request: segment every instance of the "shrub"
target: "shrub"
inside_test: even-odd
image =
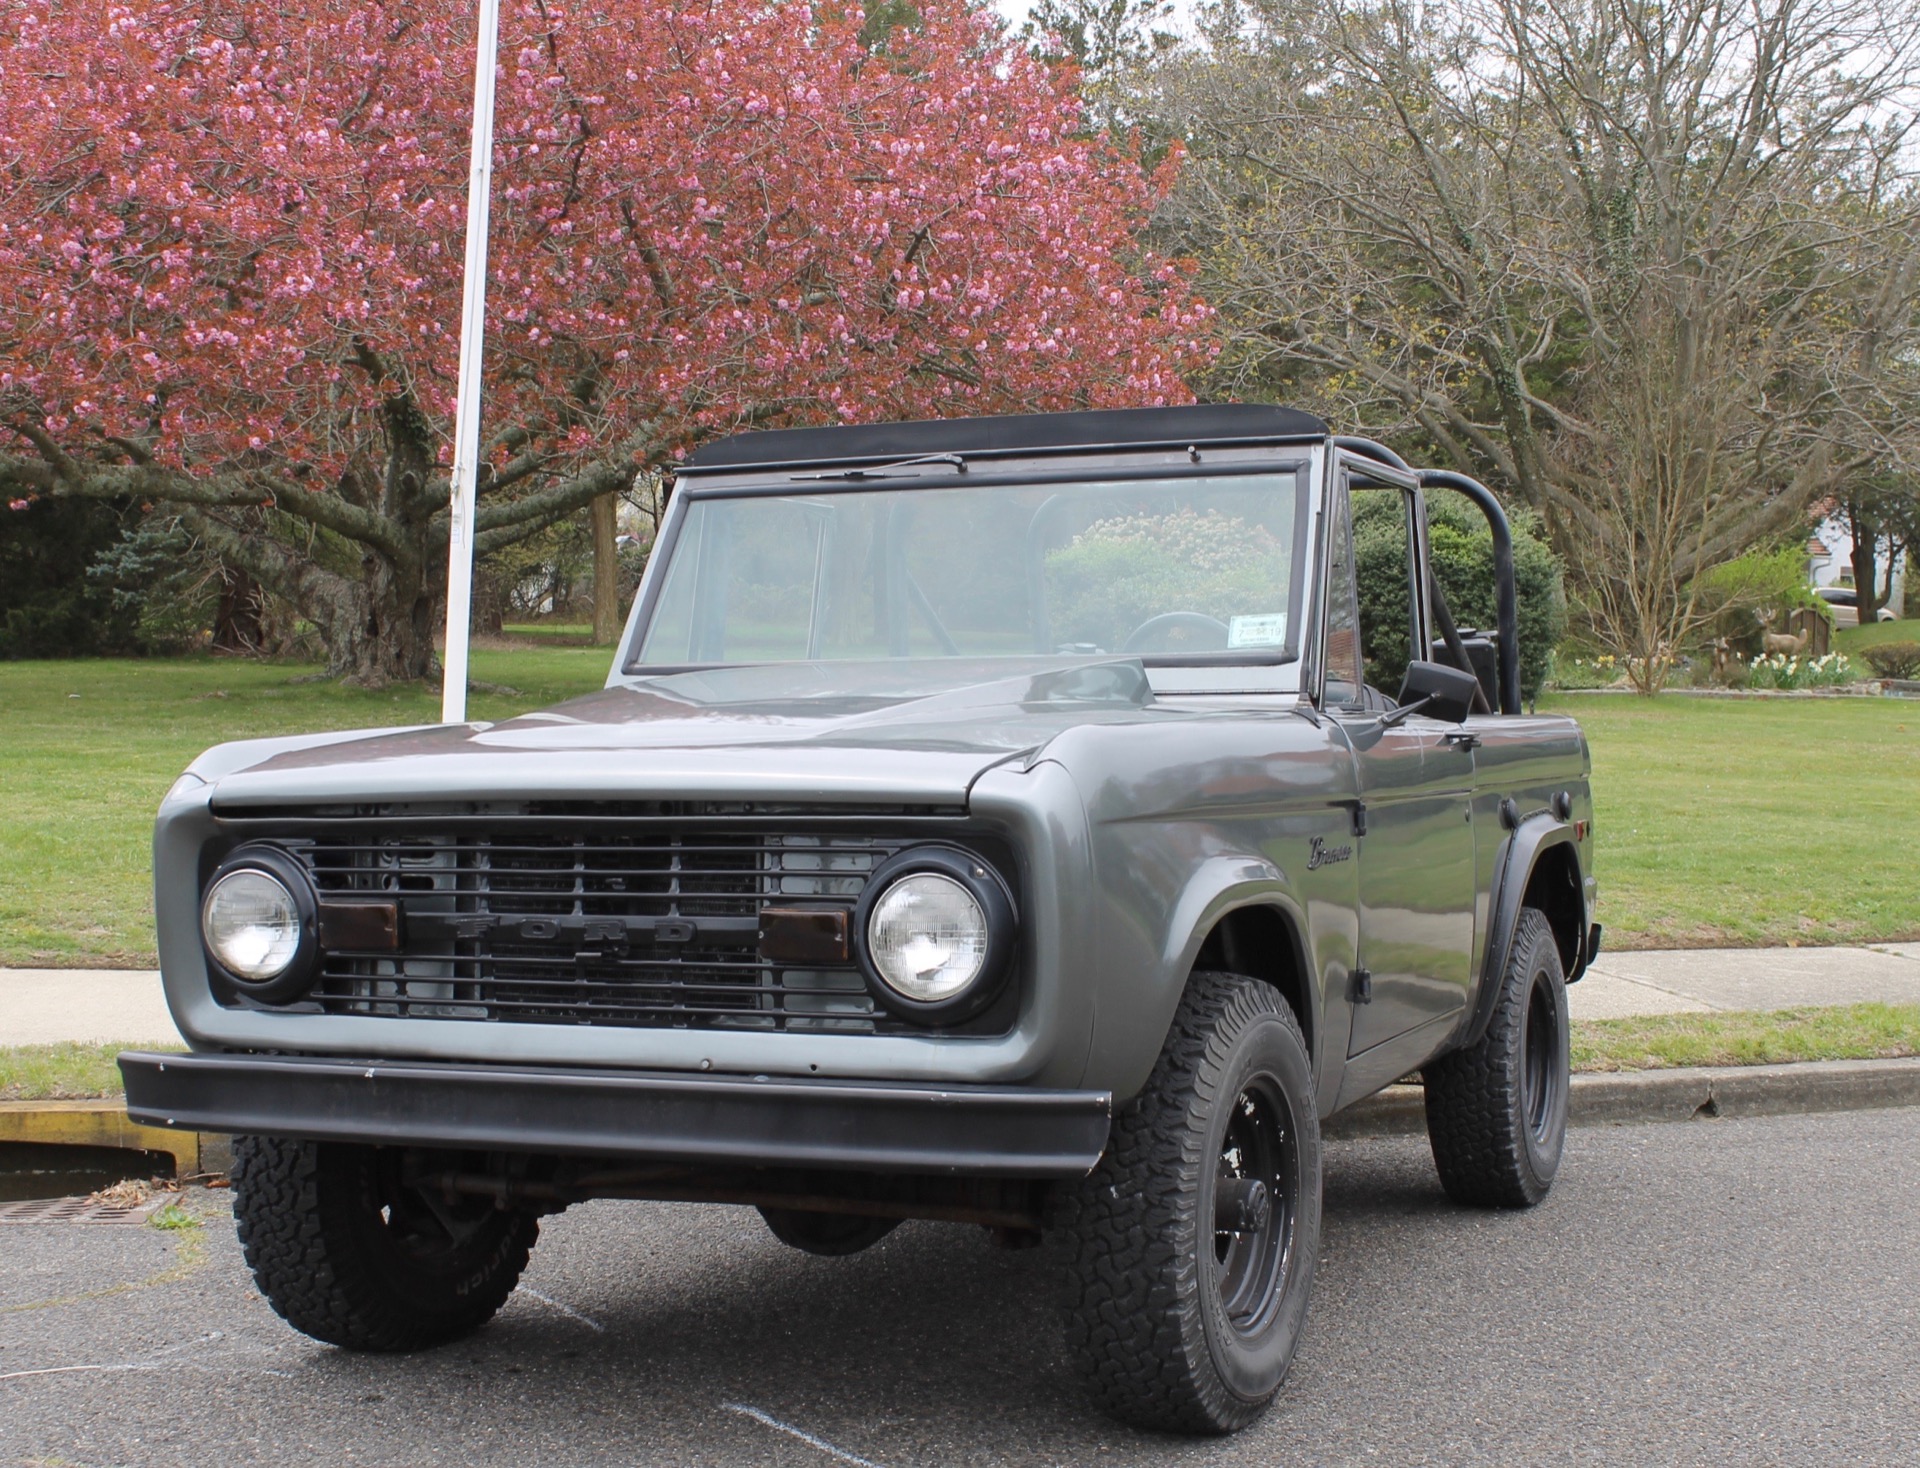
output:
[[[156,512],[123,533],[118,543],[102,550],[85,573],[90,584],[108,589],[115,612],[145,652],[174,653],[200,646],[217,622],[225,576],[218,560],[174,517]]]
[[[59,500],[43,497],[12,508],[0,498],[0,659],[69,657],[124,654],[136,650],[137,640],[126,619],[118,614],[109,589],[87,579],[86,568],[96,554],[118,541],[123,516],[135,513],[121,506],[95,501]]]
[[[1863,658],[1878,676],[1891,679],[1912,679],[1920,676],[1920,642],[1887,642],[1861,650]]]
[[[1408,660],[1409,621],[1405,519],[1398,494],[1367,492],[1354,496],[1356,562],[1368,683],[1392,693],[1400,687]],[[1491,534],[1477,507],[1448,491],[1428,496],[1429,538],[1433,568],[1454,618],[1461,627],[1495,628],[1496,608]],[[1533,515],[1523,511],[1512,514],[1522,697],[1534,700],[1546,682],[1555,647],[1566,630],[1567,614],[1562,568]]]
[[[1763,617],[1782,625],[1787,614],[1802,608],[1812,608],[1831,620],[1831,610],[1809,587],[1804,550],[1795,545],[1775,551],[1753,551],[1707,570],[1698,578],[1695,588],[1714,635],[1726,638],[1737,650],[1758,647]]]
[[[1284,589],[1284,562],[1278,541],[1264,528],[1221,512],[1184,509],[1169,515],[1141,514],[1092,522],[1067,545],[1049,552],[1045,560],[1053,632],[1058,639],[1118,649],[1132,630],[1152,616],[1175,607],[1222,619],[1251,607],[1272,605]]]

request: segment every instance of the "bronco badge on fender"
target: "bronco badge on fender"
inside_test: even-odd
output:
[[[1352,846],[1346,844],[1331,846],[1326,845],[1323,838],[1316,836],[1310,839],[1310,851],[1307,865],[1309,870],[1316,870],[1329,865],[1349,860],[1352,855]]]

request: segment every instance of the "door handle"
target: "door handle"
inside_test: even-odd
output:
[[[1443,737],[1443,743],[1462,751],[1470,751],[1480,746],[1482,741],[1477,734],[1462,729],[1450,730]]]

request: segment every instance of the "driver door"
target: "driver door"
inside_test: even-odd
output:
[[[1455,1018],[1465,1006],[1471,978],[1476,874],[1473,823],[1474,753],[1455,726],[1416,713],[1391,728],[1381,723],[1393,700],[1364,683],[1366,664],[1358,606],[1353,504],[1356,474],[1344,464],[1329,488],[1324,670],[1321,704],[1353,754],[1360,807],[1356,817],[1359,905],[1358,971],[1351,987],[1350,1057],[1424,1025]],[[1406,529],[1404,574],[1409,593],[1409,647],[1425,648],[1425,600],[1417,570],[1424,565],[1421,505],[1417,489],[1365,475],[1361,494],[1393,495],[1400,503]]]

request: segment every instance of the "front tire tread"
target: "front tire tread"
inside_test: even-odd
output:
[[[349,1350],[401,1353],[439,1345],[472,1332],[496,1314],[516,1286],[538,1235],[538,1221],[528,1213],[503,1214],[486,1228],[486,1248],[452,1290],[434,1289],[427,1298],[404,1289],[407,1279],[367,1246],[369,1220],[352,1216],[361,1201],[353,1169],[368,1165],[362,1149],[277,1138],[245,1136],[235,1138],[232,1179],[238,1235],[255,1281],[277,1314],[306,1335]]]
[[[1203,1434],[1228,1434],[1259,1418],[1281,1382],[1252,1400],[1230,1390],[1211,1360],[1203,1322],[1193,1242],[1196,1212],[1181,1183],[1196,1172],[1211,1187],[1212,1158],[1200,1156],[1194,1116],[1209,1114],[1217,1104],[1232,1043],[1248,1026],[1277,1019],[1306,1057],[1306,1046],[1293,1013],[1270,986],[1237,974],[1201,972],[1193,975],[1143,1095],[1115,1119],[1106,1155],[1086,1182],[1061,1190],[1049,1235],[1064,1268],[1067,1349],[1100,1407],[1122,1421],[1155,1430]],[[1317,1189],[1311,1218],[1303,1221],[1300,1249],[1309,1284],[1318,1226]],[[1318,1120],[1308,1096],[1300,1145],[1312,1148],[1317,1180]]]

